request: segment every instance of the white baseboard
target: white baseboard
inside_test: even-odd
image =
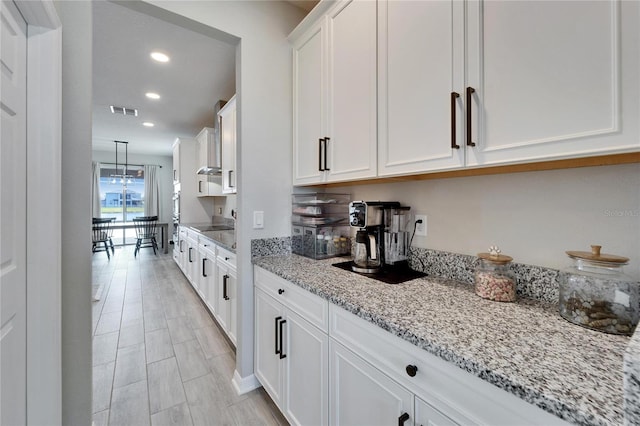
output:
[[[252,374],[244,378],[239,375],[236,369],[232,379],[232,383],[238,395],[241,395],[249,392],[262,386],[261,383],[257,379],[254,374]]]

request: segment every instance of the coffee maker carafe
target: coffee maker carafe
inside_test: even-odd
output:
[[[379,226],[358,230],[356,233],[354,259],[354,264],[352,268],[355,272],[366,273],[376,273],[380,271],[382,266],[382,262],[380,250],[379,237]]]
[[[349,204],[349,211],[350,225],[359,229],[356,234],[356,240],[354,258],[353,271],[362,273],[371,274],[377,273],[381,271],[385,263],[384,245],[385,217],[384,219],[385,209],[396,208],[400,208],[400,203],[396,202],[376,202],[354,201]]]

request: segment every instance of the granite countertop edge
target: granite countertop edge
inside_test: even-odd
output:
[[[269,263],[269,259],[292,257],[290,255],[282,256],[265,256],[252,259],[252,263],[326,300],[379,327],[448,362],[452,363],[467,372],[504,390],[566,421],[578,424],[591,425],[611,425],[608,421],[581,410],[578,406],[569,404],[560,400],[556,397],[517,382],[515,378],[495,372],[472,359],[468,359],[460,355],[456,351],[415,335],[411,330],[397,325],[386,318],[373,312],[369,312],[362,308],[295,277]],[[453,280],[435,277],[426,277],[426,279],[446,284],[456,282]]]

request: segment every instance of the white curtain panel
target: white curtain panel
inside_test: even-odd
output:
[[[144,168],[144,179],[145,185],[144,192],[144,212],[145,216],[159,216],[160,209],[159,190],[158,166],[152,165],[146,165]]]
[[[95,218],[101,218],[100,192],[100,184],[99,186],[100,178],[100,163],[95,161],[92,164],[92,216]]]

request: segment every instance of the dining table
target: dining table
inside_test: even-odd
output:
[[[159,222],[155,225],[160,228],[161,232],[161,246],[163,249],[164,254],[168,254],[168,248],[169,244],[168,237],[169,236],[168,231],[168,222]],[[135,229],[136,225],[132,222],[113,222],[111,225],[111,229],[115,230],[118,229]]]

